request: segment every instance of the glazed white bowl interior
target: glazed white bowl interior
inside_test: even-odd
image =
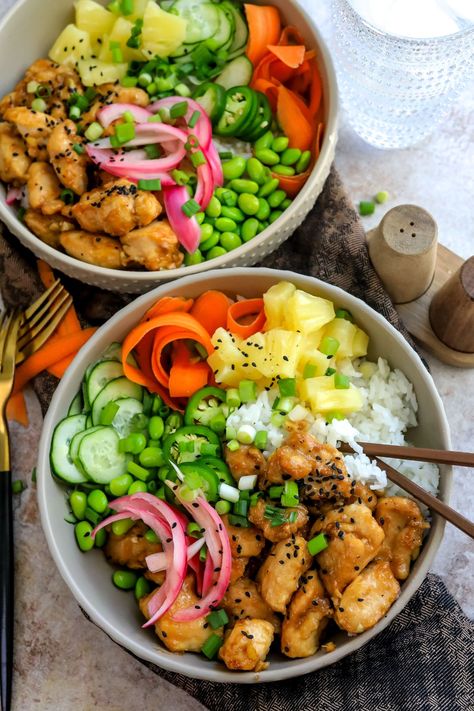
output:
[[[309,47],[317,49],[317,60],[323,83],[325,133],[320,155],[306,184],[294,201],[278,220],[253,239],[227,254],[211,261],[192,266],[154,272],[115,270],[87,264],[58,251],[41,241],[17,218],[15,209],[6,205],[4,185],[0,187],[0,218],[24,245],[55,268],[83,282],[109,290],[127,293],[142,293],[154,287],[161,281],[167,281],[191,274],[204,272],[211,268],[253,265],[273,251],[292,234],[298,225],[303,221],[322,189],[333,161],[337,136],[337,117],[338,109],[337,86],[332,61],[322,37],[304,10],[294,0],[272,0],[272,4],[278,7],[285,21],[298,27]],[[44,0],[20,0],[0,23],[0,66],[9,68],[0,75],[0,97],[10,91],[23,74],[26,68],[37,59],[45,56],[61,30],[73,18],[73,0],[49,3],[46,10]],[[261,3],[265,0],[252,0]]]
[[[286,279],[309,292],[331,299],[337,306],[349,309],[357,322],[370,334],[370,357],[384,356],[392,366],[401,369],[414,385],[419,405],[419,426],[410,432],[410,439],[420,446],[448,448],[450,443],[448,426],[441,401],[431,377],[419,358],[401,335],[378,314],[361,301],[336,288],[313,278],[283,271],[264,269],[233,269],[193,276],[160,287],[138,299],[118,313],[102,327],[82,349],[68,370],[55,393],[45,420],[40,446],[38,466],[38,495],[42,523],[52,555],[61,574],[82,608],[110,637],[137,656],[166,669],[194,677],[214,681],[241,683],[272,681],[298,676],[328,665],[359,648],[385,627],[406,604],[423,580],[442,538],[444,523],[439,517],[434,517],[429,535],[408,579],[403,585],[401,594],[386,616],[371,630],[352,638],[340,632],[335,638],[337,649],[328,655],[322,652],[306,659],[290,660],[275,656],[267,670],[260,673],[231,673],[219,664],[194,654],[175,655],[162,648],[153,632],[140,629],[143,621],[133,597],[115,588],[111,582],[111,569],[102,552],[96,550],[86,554],[80,552],[75,542],[72,526],[64,521],[67,510],[64,487],[52,479],[49,462],[49,450],[54,427],[66,414],[70,402],[78,390],[87,365],[96,360],[109,343],[122,340],[130,329],[156,300],[165,295],[184,295],[193,297],[210,288],[250,297],[260,295],[276,282]],[[445,467],[441,475],[440,497],[447,502],[450,489],[450,469]]]

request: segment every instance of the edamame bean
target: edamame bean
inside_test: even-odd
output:
[[[308,167],[310,163],[311,159],[311,151],[307,150],[302,153],[295,167],[297,173],[301,173],[305,171]]]
[[[258,197],[249,193],[243,193],[239,195],[238,201],[238,205],[241,210],[247,215],[255,215],[258,211],[260,206]]]
[[[118,588],[124,590],[129,590],[134,589],[137,582],[137,575],[131,571],[127,570],[118,570],[113,572],[112,578],[113,584]]]
[[[289,142],[289,141],[288,137],[284,136],[279,136],[274,139],[272,143],[271,148],[274,152],[281,153],[287,149]]]
[[[140,432],[132,432],[126,437],[124,445],[125,451],[129,452],[133,454],[138,454],[145,448],[146,444],[146,437]]]
[[[202,224],[201,227],[201,234],[200,241],[202,242],[206,240],[212,235],[213,229],[212,225],[208,224]]]
[[[237,234],[232,232],[225,232],[221,234],[220,241],[221,246],[227,251],[230,251],[236,248],[242,244],[241,240]]]
[[[143,493],[147,491],[147,487],[145,483],[141,481],[138,480],[133,482],[131,486],[129,488],[127,494],[132,495],[136,493]]]
[[[282,154],[280,158],[280,163],[285,166],[291,166],[297,163],[300,158],[302,154],[301,150],[297,148],[287,148]]]
[[[258,193],[258,197],[267,197],[277,189],[279,185],[279,180],[276,178],[271,178],[259,189]]]
[[[282,210],[274,210],[270,215],[269,221],[270,223],[271,224],[281,216],[282,212]]]
[[[123,536],[134,526],[134,522],[131,518],[125,519],[113,522],[111,526],[112,532],[117,536]]]
[[[187,266],[198,264],[204,261],[204,257],[198,248],[195,252],[191,253],[186,253],[184,259],[184,265]]]
[[[139,461],[142,466],[148,468],[157,467],[161,466],[165,463],[165,459],[163,455],[162,449],[157,447],[147,447],[140,453],[139,457]]]
[[[212,218],[216,218],[220,216],[221,212],[221,207],[222,207],[220,202],[214,194],[210,200],[206,208],[206,215]]]
[[[286,197],[286,193],[282,190],[277,190],[268,197],[268,202],[271,208],[273,209],[279,207],[280,205]]]
[[[249,218],[243,223],[241,232],[241,236],[244,242],[248,241],[255,237],[258,232],[259,228],[259,221],[255,218]]]
[[[264,185],[266,178],[266,172],[265,167],[256,157],[252,157],[247,160],[247,173],[250,179],[256,182],[260,185]]]
[[[255,217],[260,221],[267,219],[270,213],[270,207],[267,200],[264,198],[258,198],[259,203],[259,207],[257,212],[255,213]]]
[[[272,131],[268,131],[255,141],[254,146],[255,151],[263,149],[271,148],[274,138]]]
[[[155,415],[150,418],[148,425],[148,430],[151,440],[160,440],[163,435],[164,429],[164,422],[162,417]]]
[[[291,205],[292,201],[291,199],[287,198],[280,204],[280,208],[283,210],[285,210]]]
[[[145,533],[144,536],[147,541],[152,544],[154,544],[159,543],[159,539],[157,535],[152,529],[148,529]]]
[[[291,176],[295,175],[295,169],[292,167],[279,164],[279,165],[274,166],[273,171],[277,174],[285,176]]]
[[[222,246],[217,245],[212,248],[212,250],[211,248],[207,254],[207,259],[213,259],[224,255],[228,252]]]
[[[85,493],[81,491],[73,491],[70,496],[69,499],[71,510],[76,519],[81,520],[85,519],[85,511],[87,504],[87,497]]]
[[[96,548],[101,548],[105,545],[107,538],[107,534],[104,528],[103,528],[98,531],[97,532],[94,539],[94,544]]]
[[[92,527],[90,523],[86,521],[81,521],[77,523],[74,530],[77,543],[81,551],[84,552],[90,551],[94,546],[94,539],[91,537]]]
[[[203,222],[205,218],[205,213],[203,212],[198,212],[195,216],[198,223],[199,224],[201,225]]]
[[[236,222],[240,222],[245,220],[245,216],[243,212],[237,207],[230,207],[222,206],[222,216],[227,217]]]
[[[126,473],[111,480],[109,486],[111,494],[118,497],[125,495],[133,481],[133,478],[127,473]]]
[[[278,154],[274,151],[268,148],[262,149],[255,151],[255,157],[259,159],[263,164],[271,166],[278,164],[280,162],[280,158]]]
[[[200,248],[202,252],[206,252],[213,247],[218,244],[219,240],[219,232],[216,230],[214,230],[213,233],[210,238],[205,241],[206,242],[201,243]]]
[[[221,217],[216,220],[215,228],[221,232],[230,231],[235,231],[237,225],[235,221],[227,217]],[[240,200],[241,195],[238,199]]]
[[[98,513],[104,513],[108,507],[108,501],[106,496],[102,490],[98,489],[93,489],[89,494],[87,498],[87,503],[92,509]]]
[[[236,178],[240,178],[245,171],[246,167],[246,159],[240,156],[237,156],[225,162],[222,165],[222,169],[225,180],[232,180]]]
[[[145,577],[141,576],[136,581],[134,593],[137,600],[141,599],[143,597],[148,594],[151,590],[149,582]]]
[[[232,188],[238,193],[245,193],[256,194],[259,189],[259,185],[254,181],[242,179],[236,179],[231,182]]]

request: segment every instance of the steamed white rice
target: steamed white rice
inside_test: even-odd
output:
[[[399,445],[409,444],[405,436],[408,429],[417,425],[417,412],[418,406],[412,384],[401,371],[390,369],[386,360],[379,358],[377,364],[364,361],[344,362],[340,364],[339,370],[350,377],[352,381],[361,391],[364,401],[363,409],[345,419],[327,423],[322,416],[314,417],[309,411],[303,412],[299,409],[294,414],[299,420],[303,414],[309,426],[309,430],[318,440],[336,446],[341,442],[348,443],[357,453],[353,455],[345,455],[346,468],[352,477],[376,490],[384,490],[391,495],[402,493],[400,489],[387,481],[386,473],[363,453],[357,441],[368,441]],[[275,427],[271,422],[272,404],[278,395],[278,388],[258,394],[257,402],[243,405],[228,417],[227,426],[237,431],[243,425],[251,425],[258,431],[263,430],[267,432],[267,450],[263,453],[267,456],[281,445],[287,433],[285,429]],[[438,489],[439,471],[436,465],[428,463],[385,459],[395,468],[431,493],[436,494]],[[293,419],[292,413],[288,416]]]

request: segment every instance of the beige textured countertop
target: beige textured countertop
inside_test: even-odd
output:
[[[122,650],[83,617],[52,561],[40,529],[34,488],[31,484],[31,471],[35,463],[41,415],[37,401],[32,395],[28,402],[33,426],[26,431],[16,426],[12,427],[14,475],[29,482],[28,489],[15,499],[16,579],[14,711],[69,711],[135,711],[152,707],[157,710],[192,711],[204,708],[185,694],[159,678]],[[396,204],[410,202],[421,205],[430,211],[438,222],[441,242],[465,258],[474,253],[474,228],[472,198],[474,192],[473,159],[474,97],[466,91],[441,131],[421,145],[409,150],[386,152],[371,148],[353,134],[343,115],[336,162],[354,202],[366,198],[382,188],[389,191],[392,200],[364,223],[369,228],[381,218],[385,210]],[[443,399],[451,428],[453,448],[473,449],[474,431],[472,400],[474,396],[474,371],[458,370],[445,366],[428,356],[432,374]],[[444,540],[432,569],[441,576],[466,612],[474,618],[474,543],[448,525]],[[453,506],[474,518],[474,490],[470,483],[474,472],[459,469],[454,475]],[[323,2],[315,13],[319,22],[326,28],[326,8]],[[314,7],[314,0],[305,0],[308,8]]]

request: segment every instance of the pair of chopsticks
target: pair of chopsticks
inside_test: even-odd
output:
[[[474,453],[462,452],[405,446],[401,446],[371,443],[359,443],[367,456],[375,458],[378,466],[385,471],[389,479],[398,486],[406,491],[469,536],[474,539],[474,523],[456,511],[405,476],[393,467],[383,461],[379,457],[429,462],[439,464],[453,465],[467,467],[474,467]],[[353,449],[347,444],[342,444],[339,448],[343,453],[354,453]]]

